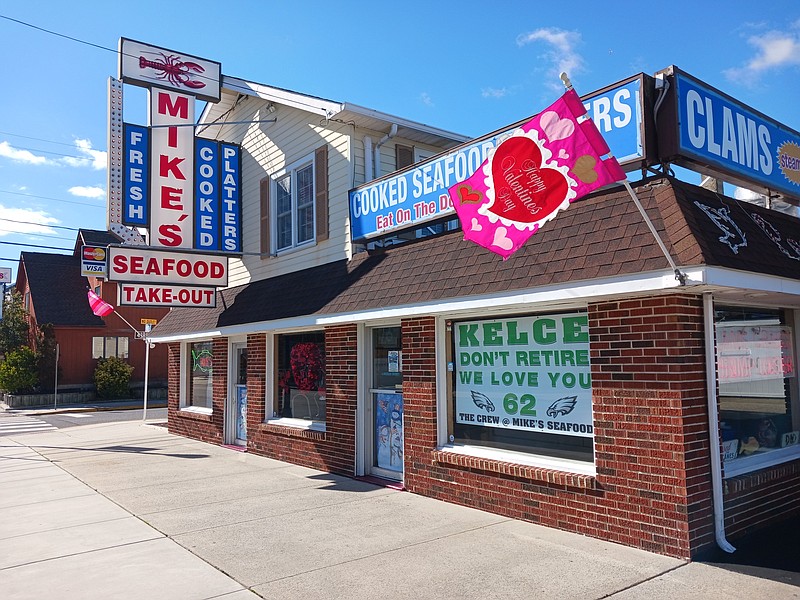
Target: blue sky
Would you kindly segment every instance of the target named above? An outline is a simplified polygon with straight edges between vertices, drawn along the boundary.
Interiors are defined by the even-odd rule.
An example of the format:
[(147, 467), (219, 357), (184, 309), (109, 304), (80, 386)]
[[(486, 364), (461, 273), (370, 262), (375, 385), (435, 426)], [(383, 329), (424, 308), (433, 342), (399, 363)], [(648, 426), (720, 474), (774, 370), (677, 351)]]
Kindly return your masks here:
[[(49, 251), (21, 244), (70, 248), (78, 227), (105, 229), (106, 80), (117, 72), (116, 50), (120, 36), (221, 62), (224, 74), (338, 101), (346, 101), (466, 135), (477, 137), (540, 111), (563, 92), (557, 73), (567, 70), (579, 94), (586, 94), (640, 72), (652, 74), (672, 64), (795, 130), (800, 130), (800, 7), (798, 0), (704, 2), (677, 0), (660, 3), (575, 1), (569, 13), (563, 3), (450, 1), (360, 2), (273, 1), (193, 2), (25, 1), (9, 0), (0, 7), (0, 82), (0, 267), (12, 267), (14, 279), (20, 250)], [(125, 86), (125, 121), (144, 124), (147, 98), (140, 89)]]

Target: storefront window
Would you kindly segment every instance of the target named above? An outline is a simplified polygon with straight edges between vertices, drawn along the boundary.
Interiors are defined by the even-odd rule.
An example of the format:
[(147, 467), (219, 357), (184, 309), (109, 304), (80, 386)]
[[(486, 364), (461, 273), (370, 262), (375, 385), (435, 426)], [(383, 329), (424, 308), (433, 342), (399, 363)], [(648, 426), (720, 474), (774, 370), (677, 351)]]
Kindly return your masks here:
[(189, 366), (187, 406), (212, 409), (212, 396), (213, 374), (212, 362), (213, 342), (195, 342), (189, 345)]
[(591, 376), (589, 358), (588, 316), (583, 312), (474, 321), (453, 322), (450, 327), (452, 338), (452, 386), (453, 416), (450, 429), (455, 443), (480, 446), (574, 460), (593, 461), (593, 428)]
[(277, 392), (275, 399), (273, 416), (299, 419), (317, 422), (325, 422), (325, 355), (324, 332), (311, 332), (301, 334), (283, 335), (277, 336)]
[(787, 311), (771, 309), (732, 307), (718, 307), (715, 311), (719, 402), (725, 467), (738, 467), (750, 460), (782, 448), (796, 445), (800, 436), (799, 410), (792, 392), (797, 378), (794, 351), (794, 334), (787, 322)]

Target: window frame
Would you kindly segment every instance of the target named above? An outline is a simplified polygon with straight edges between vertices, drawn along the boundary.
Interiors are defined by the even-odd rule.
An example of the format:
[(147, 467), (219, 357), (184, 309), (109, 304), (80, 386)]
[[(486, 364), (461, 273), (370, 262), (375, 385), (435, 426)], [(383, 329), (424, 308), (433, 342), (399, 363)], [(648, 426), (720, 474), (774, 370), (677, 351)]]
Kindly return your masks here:
[[(311, 152), (270, 177), (270, 212), (272, 216), (270, 223), (271, 254), (280, 255), (300, 249), (315, 245), (317, 237), (317, 221), (319, 217), (317, 209), (317, 169), (315, 152)], [(303, 207), (311, 210), (313, 217), (310, 230), (310, 237), (302, 241), (298, 241), (299, 228), (298, 223), (298, 216), (299, 210), (297, 194), (298, 190), (297, 181), (298, 173), (307, 167), (311, 168), (310, 180), (311, 184), (311, 191), (308, 204)], [(291, 230), (291, 244), (284, 247), (279, 247), (279, 219), (278, 208), (279, 182), (283, 180), (288, 176), (290, 180), (290, 192), (291, 208), (290, 212)]]
[[(325, 420), (314, 420), (284, 416), (280, 415), (279, 398), (279, 375), (278, 377), (280, 354), (279, 346), (281, 337), (308, 334), (320, 334), (322, 338), (323, 365), (325, 365), (325, 329), (316, 328), (283, 330), (271, 332), (267, 336), (266, 368), (265, 405), (264, 423), (274, 425), (325, 432), (327, 420), (327, 406), (325, 410)], [(327, 376), (327, 365), (324, 369), (324, 376)]]
[[(549, 315), (563, 315), (573, 313), (586, 313), (587, 307), (581, 305), (560, 307), (558, 311), (539, 311), (510, 314), (489, 314), (483, 313), (453, 314), (436, 318), (436, 362), (437, 382), (437, 423), (438, 441), (437, 450), (451, 454), (547, 469), (574, 474), (596, 476), (596, 455), (592, 441), (592, 460), (582, 460), (458, 442), (454, 436), (455, 404), (454, 400), (456, 371), (455, 366), (455, 323), (467, 321), (487, 321), (507, 319), (517, 317), (545, 317)], [(594, 422), (594, 406), (592, 406), (592, 422)]]
[(213, 414), (213, 370), (211, 385), (212, 391), (210, 407), (196, 406), (190, 403), (191, 399), (190, 387), (191, 383), (190, 371), (191, 349), (194, 344), (205, 343), (209, 343), (213, 345), (213, 339), (197, 339), (181, 343), (180, 372), (180, 394), (179, 407), (181, 411), (191, 412), (209, 415)]
[[(735, 459), (722, 462), (723, 478), (728, 479), (779, 465), (800, 458), (800, 443), (781, 448), (779, 447), (766, 452), (758, 453), (748, 456), (740, 456)], [(785, 322), (792, 330), (792, 344), (795, 362), (800, 356), (800, 311), (784, 307), (748, 305), (723, 302), (714, 304), (714, 311), (739, 309), (744, 310), (778, 310), (784, 312)], [(786, 384), (788, 399), (794, 431), (800, 430), (800, 372), (795, 363), (795, 373)], [(717, 389), (717, 407), (720, 423), (724, 421), (720, 399), (719, 376), (719, 362), (716, 329), (718, 323), (715, 316), (714, 321), (715, 332), (714, 343), (714, 354)], [(720, 436), (721, 451), (725, 440)]]

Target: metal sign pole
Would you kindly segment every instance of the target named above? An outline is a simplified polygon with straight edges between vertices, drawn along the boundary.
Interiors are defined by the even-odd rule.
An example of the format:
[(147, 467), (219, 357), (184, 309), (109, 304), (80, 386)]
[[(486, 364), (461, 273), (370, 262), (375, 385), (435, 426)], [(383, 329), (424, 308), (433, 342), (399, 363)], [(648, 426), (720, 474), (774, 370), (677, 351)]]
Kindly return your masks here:
[(143, 338), (145, 345), (145, 367), (144, 380), (143, 403), (143, 424), (146, 420), (148, 399), (149, 364), (150, 343), (149, 336), (152, 326), (146, 323)]
[(58, 382), (58, 366), (60, 350), (60, 345), (58, 344), (56, 345), (55, 366), (54, 399), (54, 410), (58, 409), (57, 408), (57, 404), (58, 388), (57, 390)]

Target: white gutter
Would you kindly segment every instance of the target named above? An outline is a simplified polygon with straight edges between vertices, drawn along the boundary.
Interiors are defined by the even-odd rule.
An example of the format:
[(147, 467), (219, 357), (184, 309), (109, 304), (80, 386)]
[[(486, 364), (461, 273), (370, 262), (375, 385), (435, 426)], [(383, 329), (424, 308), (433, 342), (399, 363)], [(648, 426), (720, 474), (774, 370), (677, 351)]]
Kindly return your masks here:
[(715, 535), (718, 546), (728, 553), (733, 553), (736, 549), (727, 540), (725, 535), (724, 512), (724, 501), (719, 429), (716, 377), (716, 358), (714, 336), (713, 297), (711, 293), (703, 293), (704, 327), (706, 354), (706, 369), (709, 434), (711, 461), (712, 489)]
[(365, 136), (363, 140), (364, 146), (365, 183), (374, 180), (373, 169), (373, 164), (372, 139), (370, 136)]
[(397, 123), (393, 123), (388, 134), (387, 134), (375, 145), (374, 156), (375, 163), (374, 168), (376, 178), (381, 176), (382, 170), (381, 170), (380, 147), (386, 142), (392, 138), (397, 134), (398, 127)]

